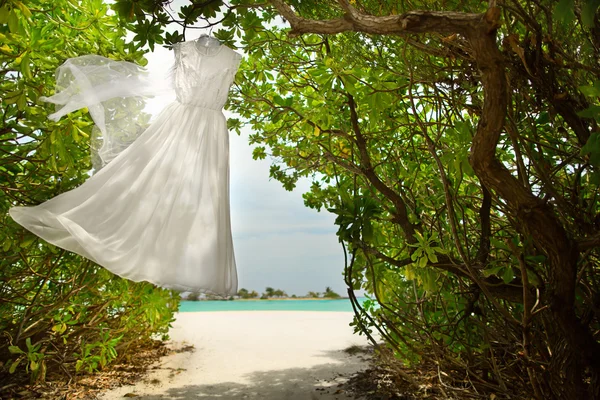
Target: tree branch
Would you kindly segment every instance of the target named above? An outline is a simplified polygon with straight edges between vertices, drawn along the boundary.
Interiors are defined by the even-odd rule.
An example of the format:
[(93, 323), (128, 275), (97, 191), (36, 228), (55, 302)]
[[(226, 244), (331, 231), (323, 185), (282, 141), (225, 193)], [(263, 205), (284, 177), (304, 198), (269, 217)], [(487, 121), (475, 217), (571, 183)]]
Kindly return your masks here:
[(348, 93), (348, 105), (350, 109), (350, 113), (353, 130), (356, 136), (356, 144), (358, 148), (361, 162), (361, 172), (374, 187), (394, 204), (395, 209), (394, 213), (400, 226), (403, 230), (406, 241), (412, 244), (416, 243), (415, 232), (415, 226), (409, 221), (406, 203), (402, 197), (383, 182), (376, 173), (371, 163), (371, 160), (368, 152), (366, 140), (360, 128), (355, 104), (353, 96)]
[(420, 11), (411, 11), (401, 15), (375, 16), (360, 13), (346, 1), (340, 0), (338, 2), (345, 13), (343, 18), (324, 20), (312, 20), (301, 17), (288, 5), (282, 0), (270, 0), (270, 2), (277, 10), (291, 25), (291, 35), (299, 35), (304, 33), (333, 34), (351, 31), (355, 31), (373, 34), (402, 34), (435, 32), (444, 34), (459, 33), (464, 34), (475, 24), (479, 23), (485, 16), (485, 14), (479, 14), (452, 12)]

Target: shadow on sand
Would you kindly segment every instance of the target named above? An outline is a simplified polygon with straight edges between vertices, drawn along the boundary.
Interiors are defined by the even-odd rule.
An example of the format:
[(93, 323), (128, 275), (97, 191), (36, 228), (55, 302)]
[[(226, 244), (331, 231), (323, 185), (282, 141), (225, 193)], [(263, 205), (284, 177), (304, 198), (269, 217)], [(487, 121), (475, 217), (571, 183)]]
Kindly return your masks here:
[(342, 351), (329, 351), (322, 353), (322, 357), (332, 361), (309, 368), (292, 368), (283, 370), (261, 371), (248, 374), (244, 378), (250, 383), (244, 384), (236, 382), (225, 382), (217, 384), (195, 384), (191, 383), (180, 387), (167, 389), (162, 394), (146, 395), (139, 393), (137, 399), (152, 400), (164, 399), (183, 400), (239, 400), (243, 399), (258, 400), (310, 400), (355, 399), (339, 386), (356, 372), (364, 368), (367, 358), (364, 354), (350, 355)]

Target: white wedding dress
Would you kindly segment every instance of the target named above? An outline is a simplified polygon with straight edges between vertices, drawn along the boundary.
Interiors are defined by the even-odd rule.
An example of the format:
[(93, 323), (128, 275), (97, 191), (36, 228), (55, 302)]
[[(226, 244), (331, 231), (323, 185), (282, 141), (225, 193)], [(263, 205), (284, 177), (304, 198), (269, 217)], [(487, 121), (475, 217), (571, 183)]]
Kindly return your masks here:
[[(225, 118), (222, 110), (239, 64), (241, 56), (224, 45), (205, 46), (198, 40), (175, 45), (174, 83), (177, 100), (166, 107), (141, 135), (81, 186), (34, 207), (16, 207), (9, 210), (12, 218), (24, 227), (52, 244), (84, 256), (120, 276), (135, 281), (149, 281), (161, 287), (178, 290), (233, 294), (237, 292), (237, 277), (230, 223), (229, 198), (229, 141)], [(58, 93), (47, 101), (69, 103)], [(65, 111), (55, 113), (57, 119), (74, 108), (65, 106)]]

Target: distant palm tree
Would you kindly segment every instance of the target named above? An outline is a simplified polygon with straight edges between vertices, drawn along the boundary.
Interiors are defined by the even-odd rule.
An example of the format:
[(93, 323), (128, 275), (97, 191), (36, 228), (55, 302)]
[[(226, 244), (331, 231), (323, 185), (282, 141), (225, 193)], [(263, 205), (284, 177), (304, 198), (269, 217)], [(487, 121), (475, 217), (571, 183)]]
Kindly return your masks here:
[(329, 287), (326, 287), (326, 289), (324, 293), (324, 297), (327, 298), (340, 298), (341, 296), (335, 292)]
[(316, 292), (309, 291), (307, 295), (306, 296), (306, 297), (313, 298), (319, 298), (319, 294), (320, 293)]
[(275, 290), (271, 287), (266, 287), (265, 291), (266, 297), (270, 297), (274, 296), (274, 294)]

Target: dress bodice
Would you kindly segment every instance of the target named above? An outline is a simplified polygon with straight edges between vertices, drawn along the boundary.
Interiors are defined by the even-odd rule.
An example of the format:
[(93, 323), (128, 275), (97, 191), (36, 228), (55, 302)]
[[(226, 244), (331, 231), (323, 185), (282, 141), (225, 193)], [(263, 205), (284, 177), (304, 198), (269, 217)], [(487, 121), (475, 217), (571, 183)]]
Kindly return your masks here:
[(201, 41), (189, 41), (174, 45), (175, 59), (174, 85), (178, 102), (216, 110), (221, 110), (226, 103), (229, 89), (234, 79), (241, 57), (238, 53), (224, 45), (214, 44), (207, 46)]

